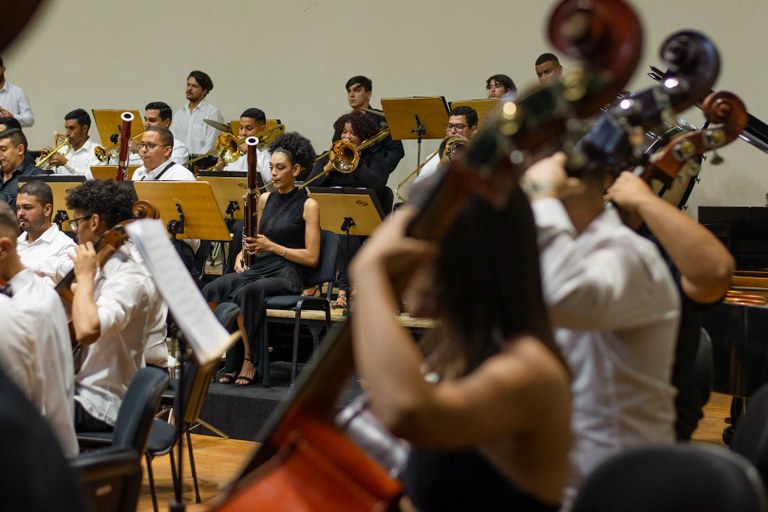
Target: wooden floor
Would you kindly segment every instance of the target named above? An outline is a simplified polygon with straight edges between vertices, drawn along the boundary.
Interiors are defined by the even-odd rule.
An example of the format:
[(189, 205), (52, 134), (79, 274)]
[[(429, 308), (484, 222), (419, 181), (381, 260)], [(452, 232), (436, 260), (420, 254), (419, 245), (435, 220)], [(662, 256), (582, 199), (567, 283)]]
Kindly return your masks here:
[[(226, 440), (214, 437), (199, 435), (193, 435), (194, 452), (200, 485), (201, 496), (203, 503), (199, 505), (193, 503), (194, 497), (189, 466), (185, 461), (183, 477), (185, 502), (189, 511), (208, 510), (224, 488), (229, 484), (242, 466), (250, 457), (257, 445), (251, 442), (236, 440)], [(705, 410), (705, 416), (694, 435), (695, 442), (724, 446), (722, 439), (722, 432), (725, 425), (724, 418), (729, 415), (730, 397), (714, 393)], [(168, 456), (154, 459), (153, 466), (158, 493), (158, 503), (160, 511), (169, 510), (170, 501), (174, 498)], [(145, 469), (145, 475), (138, 510), (148, 512), (153, 510)]]

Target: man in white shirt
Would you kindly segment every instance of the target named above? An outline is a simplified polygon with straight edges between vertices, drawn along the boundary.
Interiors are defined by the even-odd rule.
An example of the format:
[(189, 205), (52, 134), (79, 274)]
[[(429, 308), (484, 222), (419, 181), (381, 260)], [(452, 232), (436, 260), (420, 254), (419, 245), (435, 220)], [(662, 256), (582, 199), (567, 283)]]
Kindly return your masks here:
[(602, 170), (589, 170), (581, 178), (568, 178), (565, 171), (565, 155), (559, 154), (539, 162), (526, 171), (522, 183), (531, 200), (538, 233), (544, 294), (557, 342), (572, 372), (572, 423), (574, 438), (570, 459), (570, 469), (564, 504), (568, 505), (585, 477), (609, 456), (632, 447), (652, 443), (674, 442), (674, 389), (670, 382), (680, 311), (680, 300), (670, 272), (654, 244), (640, 236), (623, 224), (616, 209), (604, 207), (604, 179)]
[(23, 232), (17, 239), (17, 251), (23, 264), (38, 275), (49, 279), (51, 284), (55, 284), (73, 268), (72, 260), (69, 256), (76, 246), (75, 242), (68, 236), (59, 230), (58, 226), (52, 223), (53, 206), (53, 196), (51, 188), (47, 183), (37, 180), (33, 180), (24, 184), (19, 190), (16, 201), (17, 213), (17, 220)]
[(49, 423), (56, 434), (65, 454), (70, 457), (77, 455), (78, 447), (73, 426), (74, 397), (74, 373), (69, 333), (65, 311), (58, 295), (45, 281), (23, 266), (15, 249), (18, 232), (16, 217), (8, 205), (0, 202), (0, 278), (10, 285), (13, 305), (24, 315), (29, 337), (14, 340), (13, 327), (3, 322), (3, 338), (0, 344), (0, 363)]
[(72, 325), (76, 341), (82, 345), (84, 354), (79, 372), (75, 375), (75, 431), (108, 431), (112, 430), (128, 386), (138, 368), (144, 366), (144, 353), (147, 337), (165, 322), (166, 308), (146, 269), (129, 241), (124, 244), (100, 268), (97, 264), (97, 255), (93, 244), (117, 223), (132, 218), (131, 208), (137, 197), (130, 185), (109, 180), (91, 180), (70, 191), (67, 197), (67, 205), (77, 215), (71, 222), (76, 232), (79, 245), (73, 257), (77, 285), (74, 289), (72, 309)]
[[(466, 106), (460, 106), (449, 113), (449, 120), (445, 127), (445, 131), (446, 137), (457, 135), (470, 139), (478, 129), (478, 114), (473, 108)], [(414, 182), (414, 184), (421, 181), (434, 174), (438, 168), (441, 160), (441, 156), (438, 151), (428, 160), (424, 164)]]
[[(227, 163), (219, 157), (216, 170), (233, 171), (247, 171), (248, 166), (246, 138), (257, 134), (265, 129), (266, 121), (266, 115), (261, 109), (255, 108), (248, 108), (240, 115), (238, 138), (243, 140), (239, 147), (238, 159), (231, 163)], [(266, 149), (257, 149), (257, 169), (265, 184), (271, 183), (270, 166), (270, 151)]]
[(5, 74), (6, 68), (2, 59), (0, 56), (0, 117), (4, 117), (8, 116), (17, 119), (22, 127), (30, 127), (34, 125), (34, 116), (25, 92), (19, 87), (7, 81)]
[(210, 77), (204, 72), (195, 70), (190, 73), (187, 79), (185, 94), (188, 102), (174, 114), (171, 131), (188, 146), (190, 153), (194, 155), (200, 155), (208, 153), (215, 149), (215, 141), (220, 132), (203, 121), (207, 119), (211, 119), (224, 124), (224, 119), (218, 109), (206, 100), (208, 94), (213, 88), (213, 83)]
[[(169, 129), (172, 122), (173, 113), (171, 107), (165, 103), (160, 101), (150, 103), (145, 106), (144, 123), (144, 128), (147, 129), (151, 126), (160, 126)], [(171, 159), (177, 163), (182, 165), (186, 164), (190, 157), (188, 148), (184, 142), (174, 137)], [(138, 142), (131, 140), (129, 144), (130, 155), (129, 164), (134, 165), (141, 165), (142, 163)]]
[[(70, 144), (62, 148), (46, 162), (49, 167), (55, 174), (85, 176), (87, 180), (94, 179), (89, 167), (104, 164), (96, 158), (95, 147), (99, 145), (89, 138), (91, 122), (90, 116), (84, 109), (76, 109), (65, 115), (65, 132)], [(53, 149), (45, 146), (42, 151), (43, 158)]]
[(161, 126), (148, 126), (142, 135), (142, 140), (139, 144), (139, 153), (144, 165), (135, 171), (131, 180), (135, 181), (194, 181), (196, 177), (186, 168), (171, 159), (174, 145), (174, 137), (170, 130)]

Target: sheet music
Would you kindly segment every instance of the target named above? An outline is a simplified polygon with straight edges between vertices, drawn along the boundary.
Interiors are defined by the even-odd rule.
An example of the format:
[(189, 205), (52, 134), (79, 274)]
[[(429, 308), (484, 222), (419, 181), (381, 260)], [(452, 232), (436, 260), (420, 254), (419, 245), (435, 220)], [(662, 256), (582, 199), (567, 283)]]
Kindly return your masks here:
[(234, 339), (216, 319), (170, 241), (163, 222), (159, 220), (143, 219), (129, 223), (126, 227), (127, 232), (139, 251), (156, 285), (169, 307), (177, 324), (184, 334), (198, 362), (203, 366), (219, 359)]

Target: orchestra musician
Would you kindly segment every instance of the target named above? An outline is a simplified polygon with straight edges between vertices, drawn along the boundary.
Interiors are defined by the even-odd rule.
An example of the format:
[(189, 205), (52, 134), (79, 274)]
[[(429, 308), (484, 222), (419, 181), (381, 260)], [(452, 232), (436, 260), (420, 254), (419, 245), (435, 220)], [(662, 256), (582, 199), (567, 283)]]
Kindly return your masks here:
[[(478, 128), (478, 114), (474, 109), (468, 106), (458, 106), (449, 113), (449, 118), (448, 122), (445, 126), (445, 131), (446, 137), (453, 135), (458, 135), (470, 140)], [(437, 171), (441, 159), (440, 152), (436, 152), (430, 159), (425, 162), (414, 181), (414, 185), (432, 175)]]
[[(535, 230), (530, 209), (522, 192), (516, 191), (505, 208), (497, 209), (476, 197), (465, 206), (439, 246), (405, 236), (405, 227), (414, 215), (408, 205), (389, 217), (373, 234), (350, 265), (358, 300), (352, 320), (355, 363), (366, 384), (373, 413), (395, 434), (413, 443), (403, 476), (406, 494), (420, 511), (509, 510), (556, 511), (566, 476), (570, 438), (569, 372), (552, 338), (540, 285)], [(414, 316), (440, 319), (440, 324), (422, 340), (421, 350), (394, 314), (401, 296), (408, 303)]]
[(589, 169), (579, 178), (569, 178), (565, 171), (565, 154), (559, 153), (536, 163), (526, 170), (522, 183), (531, 200), (537, 227), (544, 294), (557, 341), (573, 376), (572, 384), (574, 444), (570, 458), (571, 466), (563, 501), (569, 506), (584, 478), (609, 457), (628, 448), (645, 444), (674, 442), (674, 388), (670, 383), (680, 311), (680, 300), (668, 268), (655, 246), (623, 224), (615, 208), (606, 208), (604, 204), (605, 178), (603, 168)]
[(7, 373), (26, 394), (35, 407), (48, 421), (55, 433), (66, 456), (71, 457), (78, 455), (78, 447), (72, 419), (74, 408), (74, 372), (70, 339), (65, 310), (58, 295), (50, 285), (23, 264), (16, 250), (16, 241), (19, 234), (16, 217), (8, 205), (0, 202), (0, 279), (10, 286), (11, 302), (25, 321), (27, 335), (20, 338), (14, 337), (12, 325), (3, 324), (3, 339), (0, 345), (0, 364)]
[[(85, 176), (87, 180), (94, 179), (89, 167), (103, 164), (96, 156), (95, 148), (99, 145), (90, 139), (89, 132), (91, 125), (90, 115), (83, 109), (76, 109), (66, 114), (64, 118), (65, 132), (69, 143), (58, 150), (57, 154), (52, 155), (46, 163), (49, 169), (56, 174)], [(41, 150), (41, 158), (45, 158), (54, 149), (48, 145)]]
[(17, 210), (16, 214), (19, 225), (23, 231), (17, 239), (17, 251), (23, 264), (40, 276), (47, 278), (51, 284), (55, 284), (63, 277), (73, 269), (73, 263), (68, 254), (77, 246), (72, 238), (62, 232), (57, 225), (52, 222), (52, 217), (54, 209), (54, 200), (52, 190), (47, 183), (37, 180), (33, 180), (24, 184), (19, 190), (16, 202)]
[[(21, 125), (18, 120), (12, 117), (0, 117), (0, 132), (13, 128), (17, 129), (22, 130)], [(24, 162), (29, 166), (34, 166), (36, 162), (35, 159), (29, 151), (27, 147), (26, 149), (24, 158)]]
[[(270, 146), (270, 169), (274, 190), (260, 195), (258, 205), (258, 236), (245, 236), (242, 250), (236, 259), (235, 272), (220, 277), (205, 286), (201, 292), (214, 309), (221, 302), (235, 302), (240, 308), (238, 323), (243, 334), (242, 342), (237, 343), (228, 351), (224, 373), (219, 382), (246, 385), (253, 383), (256, 376), (259, 326), (262, 320), (264, 299), (269, 296), (300, 293), (303, 283), (302, 267), (315, 267), (319, 259), (320, 243), (319, 207), (317, 202), (307, 196), (306, 191), (297, 189), (294, 182), (298, 175), (311, 166), (315, 158), (315, 153), (309, 140), (297, 133), (288, 133), (277, 137)], [(243, 268), (242, 258), (244, 250), (255, 256), (254, 263), (250, 268)]]
[(497, 74), (490, 77), (486, 80), (487, 97), (491, 99), (497, 99), (507, 94), (511, 95), (513, 100), (517, 97), (517, 88), (513, 80), (508, 76), (504, 74)]
[[(173, 117), (173, 113), (171, 108), (168, 104), (159, 101), (149, 103), (145, 106), (144, 123), (145, 130), (152, 126), (159, 126), (170, 129)], [(189, 150), (184, 142), (174, 137), (172, 154), (170, 159), (181, 165), (185, 165), (190, 157)], [(139, 143), (131, 139), (129, 142), (129, 147), (130, 155), (129, 164), (134, 165), (141, 165), (142, 160), (139, 150)]]
[(555, 81), (559, 79), (562, 73), (563, 69), (557, 56), (551, 53), (543, 53), (535, 60), (535, 71), (540, 84), (543, 85), (549, 84), (551, 81)]
[[(265, 129), (266, 123), (266, 114), (260, 109), (254, 107), (246, 109), (240, 116), (238, 138), (243, 140), (239, 145), (239, 157), (233, 163), (227, 163), (219, 157), (215, 170), (234, 171), (246, 171), (248, 167), (247, 156), (247, 145), (244, 140), (248, 137), (254, 136)], [(270, 173), (270, 154), (268, 149), (257, 148), (257, 168), (265, 184), (271, 182)]]
[(17, 195), (19, 186), (18, 182), (19, 176), (34, 176), (47, 174), (37, 166), (28, 164), (24, 158), (26, 153), (27, 143), (26, 137), (21, 130), (15, 128), (0, 132), (0, 171), (2, 171), (2, 183), (0, 183), (0, 199), (15, 209)]
[(71, 312), (75, 340), (83, 346), (83, 358), (81, 366), (75, 377), (75, 431), (111, 431), (129, 383), (138, 369), (144, 365), (145, 347), (155, 335), (165, 337), (166, 307), (137, 251), (131, 242), (127, 240), (100, 268), (97, 263), (98, 254), (95, 245), (101, 236), (118, 223), (132, 218), (131, 208), (137, 198), (130, 184), (108, 180), (91, 180), (70, 191), (67, 196), (67, 206), (75, 212), (75, 218), (70, 221), (77, 237), (78, 246), (72, 256), (76, 281)]
[[(354, 110), (359, 110), (365, 113), (379, 126), (379, 130), (388, 128), (388, 126), (382, 110), (372, 108), (370, 102), (372, 91), (372, 82), (369, 78), (359, 75), (351, 78), (345, 84), (349, 106)], [(393, 140), (389, 135), (382, 143), (384, 150), (384, 157), (385, 167), (388, 175), (392, 173), (405, 155), (402, 142)]]
[[(352, 173), (342, 173), (334, 169), (333, 163), (336, 156), (332, 149), (328, 155), (318, 160), (315, 164), (307, 181), (317, 178), (312, 185), (319, 187), (351, 187), (372, 189), (376, 192), (385, 214), (391, 212), (392, 204), (387, 204), (385, 193), (387, 176), (384, 160), (385, 147), (383, 143), (379, 143), (360, 151), (358, 167)], [(378, 133), (377, 126), (370, 117), (359, 111), (354, 111), (338, 118), (334, 124), (333, 141), (344, 140), (356, 146)], [(335, 306), (341, 308), (347, 307), (349, 288), (347, 273), (347, 265), (363, 241), (360, 236), (352, 236), (340, 244), (339, 257), (338, 282), (339, 290)]]
[(175, 161), (172, 157), (175, 139), (170, 130), (162, 126), (147, 126), (141, 137), (141, 142), (137, 144), (138, 153), (144, 165), (136, 169), (132, 177), (132, 181), (194, 181), (195, 177), (187, 168)]
[(29, 101), (23, 89), (11, 83), (6, 79), (5, 74), (7, 69), (4, 65), (2, 57), (0, 57), (0, 117), (11, 117), (17, 120), (22, 127), (30, 127), (34, 125), (34, 115), (30, 106)]
[(213, 83), (209, 75), (199, 70), (194, 70), (188, 75), (185, 92), (187, 103), (174, 113), (171, 130), (178, 138), (184, 142), (193, 155), (201, 155), (211, 152), (215, 147), (215, 142), (218, 135), (218, 130), (204, 123), (204, 119), (210, 119), (224, 124), (224, 118), (218, 109), (207, 101), (207, 96), (213, 88)]

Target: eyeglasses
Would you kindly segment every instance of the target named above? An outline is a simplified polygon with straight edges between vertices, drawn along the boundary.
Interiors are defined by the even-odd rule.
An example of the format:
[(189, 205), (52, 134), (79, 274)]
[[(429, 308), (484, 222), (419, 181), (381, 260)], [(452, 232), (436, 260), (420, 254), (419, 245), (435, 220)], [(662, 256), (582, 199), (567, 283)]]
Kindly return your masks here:
[(463, 124), (453, 124), (447, 123), (445, 127), (446, 132), (457, 131), (461, 131), (465, 129), (469, 125)]
[(140, 151), (143, 149), (145, 149), (149, 152), (153, 151), (156, 147), (165, 147), (168, 145), (162, 145), (151, 143), (143, 143), (143, 142), (137, 144), (138, 150)]
[(77, 218), (71, 219), (69, 221), (71, 227), (75, 232), (77, 229), (80, 221), (87, 220), (85, 219), (89, 219), (95, 214), (90, 214), (85, 216)]

